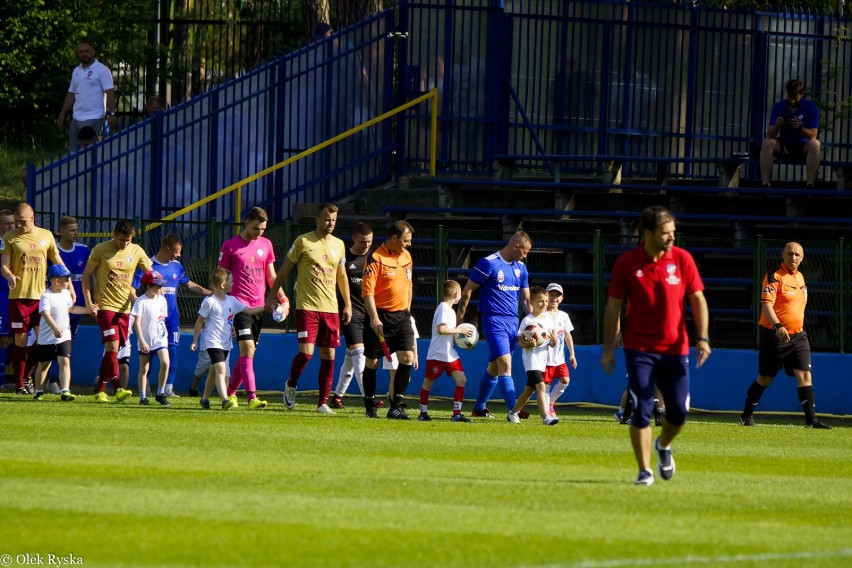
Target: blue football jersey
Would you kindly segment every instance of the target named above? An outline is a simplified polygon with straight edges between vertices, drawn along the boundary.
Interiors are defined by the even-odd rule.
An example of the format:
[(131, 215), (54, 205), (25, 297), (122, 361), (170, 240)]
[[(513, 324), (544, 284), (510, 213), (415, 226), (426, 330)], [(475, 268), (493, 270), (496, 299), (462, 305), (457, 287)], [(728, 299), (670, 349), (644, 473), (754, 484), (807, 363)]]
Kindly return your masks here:
[(80, 243), (74, 243), (73, 248), (69, 250), (64, 249), (57, 244), (60, 256), (68, 269), (71, 273), (71, 279), (76, 295), (76, 305), (81, 306), (85, 306), (85, 301), (82, 289), (82, 275), (90, 254), (90, 250), (88, 246)]
[(506, 262), (497, 252), (480, 260), (475, 266), (469, 279), (480, 286), (479, 311), (485, 315), (517, 317), (521, 290), (529, 288), (526, 264), (520, 261)]

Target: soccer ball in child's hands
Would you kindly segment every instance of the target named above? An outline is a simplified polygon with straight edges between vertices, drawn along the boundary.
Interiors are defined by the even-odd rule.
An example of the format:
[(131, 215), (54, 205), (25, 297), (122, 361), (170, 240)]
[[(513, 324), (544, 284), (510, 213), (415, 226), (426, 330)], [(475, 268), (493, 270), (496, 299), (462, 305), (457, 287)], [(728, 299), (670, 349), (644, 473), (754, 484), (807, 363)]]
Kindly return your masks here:
[(475, 326), (469, 323), (464, 323), (458, 326), (459, 329), (471, 329), (474, 333), (469, 336), (460, 333), (455, 335), (454, 338), (455, 345), (459, 348), (464, 349), (473, 349), (477, 344), (479, 337), (478, 331)]
[(524, 328), (521, 334), (524, 339), (528, 344), (533, 343), (533, 345), (528, 348), (543, 346), (547, 341), (547, 333), (543, 327), (536, 323), (531, 323)]

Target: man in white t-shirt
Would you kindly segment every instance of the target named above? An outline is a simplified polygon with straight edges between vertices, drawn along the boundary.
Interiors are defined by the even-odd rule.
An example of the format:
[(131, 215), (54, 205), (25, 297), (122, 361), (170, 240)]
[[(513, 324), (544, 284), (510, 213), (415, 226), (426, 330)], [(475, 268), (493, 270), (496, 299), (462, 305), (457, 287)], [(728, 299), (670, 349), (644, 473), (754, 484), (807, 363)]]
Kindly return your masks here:
[(87, 126), (93, 128), (100, 138), (102, 132), (104, 118), (107, 118), (110, 129), (115, 130), (117, 126), (116, 113), (116, 100), (112, 75), (110, 70), (96, 59), (94, 48), (90, 42), (82, 41), (77, 48), (77, 57), (81, 64), (73, 70), (69, 88), (57, 121), (60, 130), (64, 129), (66, 116), (72, 111), (73, 117), (70, 124), (69, 139), (69, 152), (75, 152), (80, 148), (78, 137), (80, 129)]

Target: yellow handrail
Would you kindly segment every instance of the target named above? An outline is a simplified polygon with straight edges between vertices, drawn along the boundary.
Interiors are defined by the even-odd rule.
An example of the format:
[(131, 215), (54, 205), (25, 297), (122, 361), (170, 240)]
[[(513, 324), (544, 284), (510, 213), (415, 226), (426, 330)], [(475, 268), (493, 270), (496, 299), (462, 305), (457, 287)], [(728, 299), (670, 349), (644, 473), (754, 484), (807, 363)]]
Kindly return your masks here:
[(237, 191), (235, 209), (235, 220), (241, 220), (241, 195), (242, 187), (265, 176), (332, 145), (367, 128), (394, 116), (432, 98), (430, 133), (430, 165), (429, 170), (430, 176), (434, 177), (436, 173), (437, 127), (437, 89), (433, 89), (429, 92), (329, 139), (287, 159), (222, 189), (148, 225), (144, 230), (146, 232), (183, 215), (233, 191)]

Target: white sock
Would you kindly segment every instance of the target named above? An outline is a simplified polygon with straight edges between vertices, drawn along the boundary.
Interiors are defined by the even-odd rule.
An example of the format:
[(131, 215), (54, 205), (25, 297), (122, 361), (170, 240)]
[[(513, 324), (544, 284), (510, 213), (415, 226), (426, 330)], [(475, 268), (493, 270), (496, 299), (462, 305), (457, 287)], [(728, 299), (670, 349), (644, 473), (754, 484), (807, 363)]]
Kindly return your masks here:
[(158, 387), (157, 390), (157, 395), (163, 395), (165, 392), (165, 388)]
[(566, 389), (568, 385), (564, 384), (557, 379), (551, 387), (549, 394), (550, 399), (551, 403), (556, 401), (563, 394)]
[(346, 392), (353, 376), (353, 365), (352, 358), (349, 351), (347, 351), (342, 365), (339, 374), (337, 385), (334, 391), (335, 396), (342, 397)]
[(363, 374), (365, 367), (366, 359), (363, 348), (360, 348), (353, 351), (352, 355), (353, 373), (361, 393), (364, 394), (363, 383)]
[(428, 409), (428, 405), (424, 404), (421, 404), (420, 407), (420, 412), (424, 414), (426, 414)]

